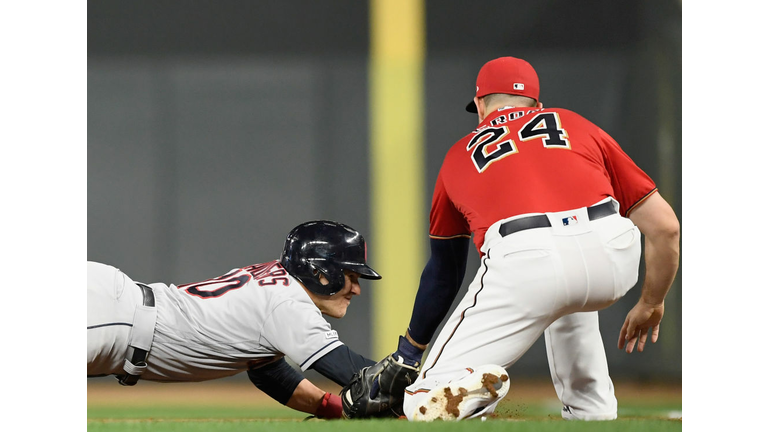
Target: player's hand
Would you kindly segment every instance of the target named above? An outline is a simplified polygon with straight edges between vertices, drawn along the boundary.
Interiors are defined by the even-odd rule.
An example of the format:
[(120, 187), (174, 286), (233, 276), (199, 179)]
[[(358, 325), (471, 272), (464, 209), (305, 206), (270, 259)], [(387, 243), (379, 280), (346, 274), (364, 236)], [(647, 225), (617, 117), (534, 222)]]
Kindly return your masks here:
[(417, 347), (410, 342), (409, 336), (399, 336), (398, 348), (390, 357), (388, 373), (382, 373), (380, 377), (375, 380), (371, 393), (371, 398), (375, 397), (381, 387), (384, 387), (388, 393), (402, 393), (408, 385), (412, 384), (418, 375), (421, 361), (425, 348)]
[(630, 312), (628, 313), (619, 335), (618, 348), (623, 349), (628, 353), (632, 353), (636, 343), (639, 352), (643, 351), (649, 335), (651, 336), (651, 342), (655, 343), (658, 339), (660, 328), (660, 323), (664, 314), (664, 302), (657, 304), (649, 304), (640, 299)]
[(377, 417), (398, 417), (404, 414), (402, 406), (405, 388), (412, 383), (419, 373), (416, 368), (397, 362), (391, 355), (372, 366), (364, 368), (353, 377), (349, 384), (342, 389), (341, 396), (344, 417), (350, 419)]

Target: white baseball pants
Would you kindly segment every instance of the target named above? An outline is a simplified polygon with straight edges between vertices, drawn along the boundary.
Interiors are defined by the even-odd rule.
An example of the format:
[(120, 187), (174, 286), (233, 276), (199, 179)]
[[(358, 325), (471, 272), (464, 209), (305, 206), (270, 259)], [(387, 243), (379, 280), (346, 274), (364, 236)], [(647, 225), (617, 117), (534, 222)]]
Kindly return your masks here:
[(551, 373), (557, 394), (569, 412), (563, 412), (563, 417), (590, 420), (616, 418), (616, 402), (599, 331), (596, 311), (610, 306), (637, 283), (641, 246), (641, 234), (631, 221), (616, 214), (590, 221), (585, 207), (569, 211), (546, 214), (552, 227), (523, 230), (503, 237), (498, 233), (501, 223), (527, 215), (498, 221), (489, 228), (482, 250), (485, 254), (476, 275), (467, 292), (449, 318), (430, 349), (418, 380), (406, 389), (404, 411), (409, 420), (430, 389), (467, 375), (468, 369), (486, 364), (496, 364), (509, 369), (544, 332)]
[(98, 376), (114, 374), (122, 374), (137, 305), (142, 305), (143, 298), (140, 288), (126, 275), (112, 266), (88, 261), (87, 278), (87, 338), (88, 376)]

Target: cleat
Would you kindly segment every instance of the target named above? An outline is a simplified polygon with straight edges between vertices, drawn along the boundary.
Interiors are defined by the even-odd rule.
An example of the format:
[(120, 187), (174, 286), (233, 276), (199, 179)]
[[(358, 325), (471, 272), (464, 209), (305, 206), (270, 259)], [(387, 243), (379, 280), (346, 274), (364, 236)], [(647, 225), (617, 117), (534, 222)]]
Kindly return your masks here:
[(499, 401), (503, 399), (508, 393), (510, 384), (509, 376), (504, 368), (496, 365), (485, 365), (476, 369), (469, 375), (459, 380), (431, 390), (424, 399), (425, 403), (418, 406), (413, 415), (413, 421), (432, 421), (436, 420), (455, 421), (467, 418), (474, 418), (492, 413)]

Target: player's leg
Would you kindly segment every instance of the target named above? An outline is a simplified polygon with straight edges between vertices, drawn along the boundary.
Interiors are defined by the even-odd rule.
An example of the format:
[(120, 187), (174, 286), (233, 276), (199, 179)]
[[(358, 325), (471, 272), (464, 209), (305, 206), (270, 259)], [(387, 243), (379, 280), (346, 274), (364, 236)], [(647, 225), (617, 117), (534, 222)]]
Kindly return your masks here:
[[(518, 360), (540, 336), (556, 316), (562, 296), (558, 293), (562, 288), (562, 276), (555, 268), (553, 255), (549, 251), (540, 249), (511, 250), (500, 247), (488, 252), (466, 294), (447, 321), (431, 346), (418, 380), (405, 391), (404, 412), (409, 419), (417, 418), (422, 409), (432, 412), (430, 405), (436, 397), (438, 403), (445, 402), (440, 396), (445, 388), (457, 383), (475, 387), (483, 374), (470, 375), (472, 371), (484, 365), (497, 365), (489, 370), (503, 370)], [(496, 398), (485, 395), (482, 400), (458, 406), (461, 416), (470, 416), (481, 413), (490, 414), (503, 396)], [(524, 241), (513, 243), (524, 247)], [(499, 388), (506, 393), (508, 385)]]
[[(610, 377), (602, 339), (600, 334), (597, 310), (607, 307), (623, 296), (636, 283), (640, 252), (640, 234), (629, 219), (614, 215), (589, 222), (589, 232), (570, 237), (578, 246), (579, 254), (567, 260), (583, 263), (587, 289), (579, 291), (586, 294), (580, 302), (581, 306), (572, 313), (557, 320), (544, 332), (550, 369), (556, 391), (564, 406), (563, 417), (571, 419), (596, 420), (608, 420), (616, 418), (616, 401)], [(563, 214), (553, 214), (551, 218), (556, 231), (564, 241), (568, 241), (568, 236), (575, 231), (566, 227), (558, 227), (554, 222), (562, 218)]]
[(141, 302), (141, 293), (130, 278), (114, 267), (94, 262), (87, 262), (87, 372), (88, 376), (99, 376), (122, 373), (134, 313), (137, 303)]
[(614, 393), (614, 387), (610, 377), (603, 342), (599, 329), (598, 311), (574, 313), (561, 317), (549, 326), (545, 332), (545, 343), (552, 380), (557, 394), (563, 404), (562, 417), (568, 419), (593, 420), (611, 420), (617, 417), (617, 403)]

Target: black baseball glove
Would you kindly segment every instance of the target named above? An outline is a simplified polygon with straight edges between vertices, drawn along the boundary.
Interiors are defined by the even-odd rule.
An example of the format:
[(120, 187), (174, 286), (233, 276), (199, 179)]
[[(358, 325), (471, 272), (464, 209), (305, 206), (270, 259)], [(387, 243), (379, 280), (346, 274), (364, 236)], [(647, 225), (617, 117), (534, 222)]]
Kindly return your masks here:
[(372, 366), (364, 368), (355, 375), (350, 382), (341, 391), (342, 404), (344, 417), (350, 419), (377, 417), (399, 417), (403, 415), (403, 404), (405, 388), (414, 382), (419, 373), (419, 369), (396, 361), (391, 355)]

